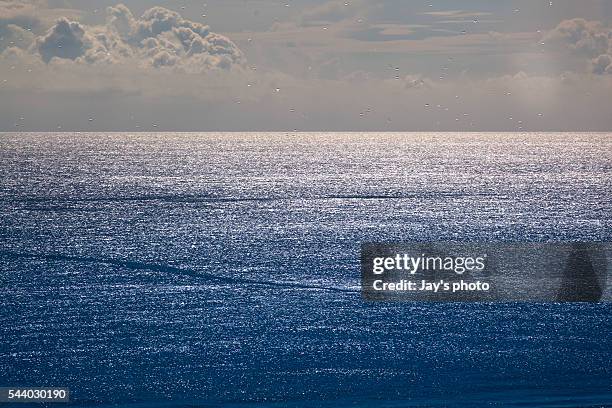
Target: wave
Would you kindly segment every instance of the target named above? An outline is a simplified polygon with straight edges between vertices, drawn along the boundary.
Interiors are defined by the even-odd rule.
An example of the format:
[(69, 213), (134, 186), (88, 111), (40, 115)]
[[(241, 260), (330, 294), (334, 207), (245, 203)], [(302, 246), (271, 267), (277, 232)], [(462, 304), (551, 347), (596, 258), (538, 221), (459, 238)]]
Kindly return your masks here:
[(192, 269), (183, 268), (162, 264), (147, 263), (138, 261), (124, 260), (109, 258), (102, 258), (74, 256), (59, 254), (43, 254), (21, 253), (2, 251), (0, 257), (5, 257), (11, 259), (40, 259), (53, 261), (57, 261), (101, 264), (117, 266), (133, 270), (145, 270), (174, 275), (189, 276), (207, 282), (234, 285), (232, 284), (265, 286), (272, 287), (295, 289), (318, 290), (323, 291), (349, 293), (356, 293), (360, 290), (338, 287), (333, 287), (313, 285), (291, 282), (278, 282), (263, 280), (258, 280), (245, 278), (225, 277)]
[[(34, 197), (16, 198), (2, 197), (0, 201), (9, 202), (22, 202), (31, 204), (55, 202), (68, 203), (113, 202), (142, 202), (155, 201), (188, 203), (193, 202), (216, 203), (290, 201), (313, 201), (336, 200), (396, 200), (419, 199), (457, 198), (466, 197), (489, 197), (500, 196), (494, 192), (458, 192), (452, 191), (432, 192), (426, 192), (395, 194), (350, 194), (336, 195), (302, 196), (246, 197), (222, 197), (207, 195), (146, 195), (115, 197), (89, 197), (75, 198), (63, 196), (55, 197)], [(57, 208), (70, 209), (70, 207), (30, 207), (34, 210), (52, 210)]]

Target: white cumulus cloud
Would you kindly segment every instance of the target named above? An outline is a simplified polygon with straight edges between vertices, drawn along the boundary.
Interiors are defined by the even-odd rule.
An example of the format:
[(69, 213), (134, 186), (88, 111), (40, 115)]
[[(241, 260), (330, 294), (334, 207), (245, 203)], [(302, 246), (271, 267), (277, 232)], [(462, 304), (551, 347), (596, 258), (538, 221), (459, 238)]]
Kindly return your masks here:
[(129, 59), (134, 60), (140, 65), (157, 68), (166, 67), (176, 67), (188, 72), (200, 72), (212, 69), (229, 70), (236, 66), (243, 66), (246, 60), (240, 49), (227, 37), (210, 31), (208, 26), (182, 18), (180, 14), (162, 7), (154, 7), (144, 12), (140, 18), (136, 18), (126, 6), (121, 4), (107, 9), (106, 24), (101, 26), (89, 26), (61, 17), (46, 33), (35, 40), (33, 51), (39, 54), (43, 61), (50, 62), (55, 58), (72, 60), (76, 62), (89, 64), (106, 63), (119, 63)]
[(590, 21), (580, 18), (565, 20), (558, 24), (556, 28), (547, 33), (544, 37), (544, 41), (554, 45), (560, 45), (568, 48), (579, 54), (589, 58), (589, 64), (593, 74), (607, 74), (612, 73), (612, 29), (597, 21)]

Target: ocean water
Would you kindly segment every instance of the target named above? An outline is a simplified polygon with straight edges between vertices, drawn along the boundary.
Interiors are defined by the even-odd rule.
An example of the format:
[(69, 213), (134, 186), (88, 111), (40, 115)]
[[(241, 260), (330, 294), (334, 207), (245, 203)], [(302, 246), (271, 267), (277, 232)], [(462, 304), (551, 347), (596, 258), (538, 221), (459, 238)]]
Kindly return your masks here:
[(71, 133), (37, 134), (0, 133), (0, 386), (62, 386), (71, 388), (72, 406), (340, 407), (445, 407), (449, 406), (612, 407), (612, 306), (608, 304), (501, 304), (367, 303), (359, 295), (359, 246), (363, 241), (461, 240), (488, 241), (612, 241), (612, 134), (442, 134), (126, 133)]

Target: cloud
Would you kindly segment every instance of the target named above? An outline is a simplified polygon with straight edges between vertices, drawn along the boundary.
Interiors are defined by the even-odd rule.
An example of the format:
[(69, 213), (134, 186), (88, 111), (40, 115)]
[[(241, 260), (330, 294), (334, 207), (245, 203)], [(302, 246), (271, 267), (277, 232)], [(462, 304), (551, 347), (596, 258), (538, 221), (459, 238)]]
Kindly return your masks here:
[(168, 66), (181, 66), (187, 70), (215, 68), (228, 69), (235, 65), (242, 65), (244, 61), (244, 56), (238, 47), (225, 36), (211, 32), (208, 26), (182, 18), (178, 13), (161, 7), (154, 7), (144, 12), (140, 19), (135, 19), (127, 7), (120, 5), (108, 9), (108, 25), (128, 44), (134, 48), (135, 54), (140, 54), (150, 58), (151, 65), (155, 67)]
[(581, 18), (576, 18), (569, 20), (565, 20), (560, 23), (552, 30), (545, 35), (544, 41), (555, 44), (561, 44), (569, 47), (574, 50), (582, 52), (591, 56), (596, 56), (605, 53), (609, 50), (610, 42), (612, 38), (610, 29), (603, 26), (601, 22), (597, 21), (587, 21)]
[(48, 8), (45, 0), (0, 0), (0, 31), (8, 25), (18, 26), (27, 31), (35, 33), (40, 33), (47, 29), (60, 17), (76, 18), (82, 13), (74, 9), (54, 8)]
[(0, 0), (0, 53), (10, 47), (26, 48), (33, 42), (34, 38), (33, 31), (41, 28), (42, 22), (39, 10), (41, 5), (39, 2), (29, 2)]
[(84, 54), (87, 49), (91, 47), (91, 39), (86, 38), (84, 28), (77, 22), (70, 21), (65, 18), (61, 18), (46, 36), (37, 39), (37, 43), (36, 47), (44, 61), (48, 62), (54, 57), (69, 59), (74, 60)]
[(130, 10), (123, 4), (119, 4), (115, 6), (111, 6), (107, 8), (107, 25), (115, 30), (121, 37), (121, 38), (126, 40), (129, 39), (132, 30), (136, 23), (134, 18)]
[(43, 35), (36, 39), (33, 49), (47, 64), (55, 59), (65, 59), (87, 64), (114, 64), (126, 62), (135, 62), (138, 66), (155, 68), (174, 67), (187, 72), (200, 72), (212, 69), (227, 70), (244, 65), (245, 59), (240, 49), (227, 37), (210, 31), (208, 26), (182, 18), (179, 13), (160, 7), (154, 7), (145, 11), (140, 18), (135, 18), (125, 4), (107, 8), (107, 18), (104, 26), (90, 26), (62, 17)]
[[(302, 26), (323, 25), (341, 21), (356, 16), (359, 10), (363, 10), (363, 7), (357, 7), (357, 4), (353, 4), (354, 2), (339, 0), (334, 1), (330, 1), (311, 8), (302, 13), (299, 18), (300, 22)], [(361, 4), (361, 0), (357, 3)]]
[(427, 15), (435, 17), (452, 18), (472, 18), (485, 16), (489, 16), (493, 13), (485, 12), (474, 12), (459, 10), (446, 10), (442, 11), (434, 11), (419, 13), (423, 15)]
[(40, 21), (36, 14), (36, 5), (19, 1), (0, 1), (0, 27), (11, 24), (24, 28), (31, 28), (37, 26)]
[(434, 84), (431, 80), (420, 75), (414, 75), (410, 74), (399, 80), (402, 82), (404, 89), (413, 89), (430, 88), (434, 86)]
[(604, 74), (612, 74), (612, 57), (608, 54), (603, 54), (592, 60), (592, 69), (593, 73), (601, 75)]
[[(532, 26), (523, 21), (494, 27), (469, 22), (469, 30), (461, 34), (458, 29), (441, 30), (438, 24), (448, 18), (465, 19), (474, 12), (442, 11), (396, 2), (329, 1), (321, 6), (292, 2), (275, 26), (279, 31), (269, 31), (273, 17), (253, 27), (245, 26), (226, 36), (212, 32), (210, 27), (166, 8), (146, 6), (150, 9), (136, 15), (122, 3), (95, 14), (84, 11), (60, 16), (55, 8), (18, 6), (4, 12), (4, 35), (0, 43), (0, 129), (48, 130), (61, 129), (92, 130), (285, 130), (297, 129), (356, 130), (521, 130), (555, 129), (609, 130), (612, 122), (607, 107), (612, 81), (609, 46), (603, 41), (610, 32), (604, 23), (574, 19), (554, 27), (562, 18), (552, 15)], [(238, 26), (243, 20), (220, 9), (209, 14), (219, 26)], [(545, 39), (535, 31), (553, 20)], [(240, 49), (229, 38), (248, 51), (249, 67)], [(32, 31), (24, 21), (39, 21)], [(201, 13), (187, 6), (185, 13)], [(430, 10), (436, 14), (421, 15)]]
[(612, 30), (598, 21), (590, 21), (580, 18), (565, 20), (558, 24), (557, 27), (546, 34), (542, 40), (547, 43), (568, 48), (577, 54), (590, 58), (589, 63), (592, 73), (601, 75), (612, 73), (612, 67), (610, 63), (612, 59)]
[(0, 25), (0, 52), (10, 47), (17, 47), (23, 49), (28, 47), (32, 43), (34, 36), (30, 31), (26, 30), (21, 27), (17, 25), (11, 24), (5, 25)]
[[(467, 77), (442, 81), (418, 74), (382, 79), (368, 71), (355, 71), (343, 77), (331, 79), (300, 78), (262, 69), (247, 72), (212, 70), (197, 74), (178, 73), (169, 76), (163, 69), (141, 69), (135, 65), (115, 64), (77, 64), (65, 58), (47, 65), (36, 55), (30, 53), (26, 56), (36, 62), (0, 64), (0, 77), (9, 80), (0, 84), (0, 129), (13, 130), (20, 117), (25, 115), (25, 130), (54, 130), (60, 124), (62, 129), (81, 130), (251, 130), (426, 130), (610, 130), (611, 121), (606, 102), (612, 88), (612, 76), (591, 76), (575, 74), (559, 76), (532, 76), (524, 72), (492, 79)], [(25, 51), (10, 48), (17, 59)], [(11, 65), (27, 67), (33, 70), (11, 69)], [(87, 121), (93, 115), (95, 122)]]

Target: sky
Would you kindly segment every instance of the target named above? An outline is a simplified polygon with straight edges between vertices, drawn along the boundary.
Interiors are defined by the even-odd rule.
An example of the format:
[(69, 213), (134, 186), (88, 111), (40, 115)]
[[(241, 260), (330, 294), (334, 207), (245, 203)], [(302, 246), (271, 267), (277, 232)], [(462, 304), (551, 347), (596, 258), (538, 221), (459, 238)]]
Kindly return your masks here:
[(235, 0), (173, 1), (0, 0), (0, 131), (500, 131), (612, 131), (612, 0), (497, 1), (421, 0)]

